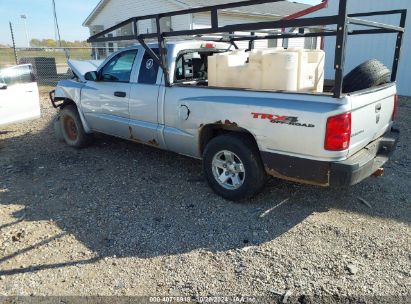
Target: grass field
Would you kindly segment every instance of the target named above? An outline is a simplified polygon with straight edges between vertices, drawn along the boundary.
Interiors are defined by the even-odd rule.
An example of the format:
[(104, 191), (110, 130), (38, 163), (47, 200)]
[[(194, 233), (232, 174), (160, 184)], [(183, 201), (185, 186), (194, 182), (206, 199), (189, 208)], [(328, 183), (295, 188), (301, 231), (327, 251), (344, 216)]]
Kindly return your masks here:
[[(32, 50), (24, 49), (17, 49), (17, 56), (18, 60), (22, 58), (33, 57), (42, 57), (55, 58), (57, 65), (65, 64), (67, 60), (64, 50), (60, 49), (46, 49), (48, 50), (40, 49), (30, 49)], [(0, 48), (0, 68), (15, 65), (16, 63), (14, 52), (12, 48)], [(86, 48), (82, 49), (70, 49), (68, 50), (70, 58), (80, 60), (86, 60), (91, 58), (91, 48)]]

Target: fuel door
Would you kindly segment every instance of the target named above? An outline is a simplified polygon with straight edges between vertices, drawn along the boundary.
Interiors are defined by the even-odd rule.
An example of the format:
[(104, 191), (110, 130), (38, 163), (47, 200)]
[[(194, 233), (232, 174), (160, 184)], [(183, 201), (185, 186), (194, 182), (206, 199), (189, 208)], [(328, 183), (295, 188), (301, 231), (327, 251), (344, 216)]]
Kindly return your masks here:
[(188, 106), (186, 105), (180, 105), (178, 110), (179, 118), (182, 121), (187, 121), (190, 115), (190, 110)]

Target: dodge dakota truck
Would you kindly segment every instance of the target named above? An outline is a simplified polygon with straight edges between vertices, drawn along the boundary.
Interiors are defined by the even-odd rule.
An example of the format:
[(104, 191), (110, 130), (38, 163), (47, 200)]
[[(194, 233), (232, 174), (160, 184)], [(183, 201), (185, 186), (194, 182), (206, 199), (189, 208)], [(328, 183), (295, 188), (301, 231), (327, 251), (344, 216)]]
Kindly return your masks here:
[[(115, 52), (102, 62), (69, 61), (74, 75), (73, 79), (61, 81), (50, 95), (53, 105), (60, 109), (55, 128), (69, 146), (80, 148), (87, 144), (92, 133), (98, 132), (153, 146), (202, 160), (205, 177), (214, 191), (228, 200), (239, 200), (251, 197), (260, 192), (269, 176), (312, 185), (336, 187), (353, 185), (372, 175), (381, 175), (385, 164), (395, 149), (399, 133), (393, 126), (397, 107), (396, 79), (406, 21), (407, 10), (378, 11), (349, 14), (347, 8), (348, 0), (339, 0), (338, 15), (320, 17), (221, 25), (219, 13), (228, 9), (273, 3), (280, 0), (248, 0), (151, 15), (132, 17), (89, 38), (90, 43), (102, 43), (110, 41), (138, 41), (135, 45)], [(224, 70), (216, 58), (233, 52), (246, 60), (245, 64), (251, 64), (255, 40), (284, 40), (303, 37), (335, 37), (335, 50), (333, 63), (335, 78), (327, 81), (323, 89), (318, 85), (315, 90), (290, 89), (280, 90), (277, 85), (284, 80), (280, 75), (292, 62), (287, 56), (263, 66), (264, 70), (256, 68), (238, 69), (240, 81), (236, 84), (235, 73), (231, 69), (229, 82), (217, 82)], [(392, 71), (377, 60), (370, 59), (351, 71), (344, 71), (348, 38), (354, 35), (392, 35), (396, 35)], [(206, 12), (210, 17), (210, 27), (173, 30), (165, 25), (171, 17)], [(399, 15), (399, 26), (381, 23), (367, 17)], [(258, 77), (262, 72), (267, 83), (275, 79), (275, 86), (259, 85), (254, 77)], [(140, 22), (154, 24), (154, 31), (146, 33), (139, 28)], [(238, 50), (240, 45), (249, 42), (245, 51)], [(122, 28), (130, 25), (133, 30), (124, 32)], [(253, 84), (251, 90), (247, 83), (247, 76)], [(305, 88), (297, 80), (298, 88)], [(216, 74), (216, 66), (222, 70)], [(308, 69), (300, 70), (307, 75)]]
[[(319, 94), (259, 91), (207, 87), (207, 58), (214, 53), (227, 52), (232, 48), (231, 44), (199, 41), (185, 41), (166, 44), (173, 86), (165, 86), (163, 71), (140, 44), (115, 52), (103, 62), (69, 61), (70, 66), (75, 76), (73, 79), (60, 81), (51, 97), (55, 106), (60, 108), (57, 124), (61, 127), (62, 135), (69, 146), (80, 148), (87, 144), (91, 133), (99, 132), (160, 148), (203, 160), (205, 175), (212, 189), (220, 195), (231, 200), (243, 199), (254, 195), (262, 189), (268, 175), (292, 181), (322, 186), (340, 187), (356, 184), (379, 170), (389, 158), (396, 145), (398, 132), (392, 128), (397, 105), (396, 86), (392, 81), (370, 88), (346, 94), (336, 100), (330, 92)], [(152, 43), (151, 48), (158, 53), (158, 45)], [(190, 68), (191, 73), (184, 72)]]

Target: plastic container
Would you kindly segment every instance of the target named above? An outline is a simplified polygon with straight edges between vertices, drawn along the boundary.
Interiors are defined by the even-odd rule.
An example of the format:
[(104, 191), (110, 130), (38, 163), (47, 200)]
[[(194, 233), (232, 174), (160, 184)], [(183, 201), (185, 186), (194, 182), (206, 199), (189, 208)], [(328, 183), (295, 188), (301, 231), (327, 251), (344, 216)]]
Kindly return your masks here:
[(242, 87), (240, 86), (244, 81), (240, 79), (241, 77), (246, 78), (246, 62), (248, 59), (248, 53), (245, 52), (245, 50), (238, 50), (228, 53), (221, 53), (212, 55), (208, 57), (208, 78), (209, 86), (228, 87)]
[(299, 70), (298, 91), (318, 92), (317, 93), (323, 92), (324, 84), (324, 76), (325, 56), (325, 52), (321, 50), (310, 50), (308, 51), (301, 51), (300, 53)]
[(325, 55), (324, 51), (318, 50), (288, 49), (275, 48), (270, 49), (254, 50), (250, 52), (240, 51), (218, 54), (209, 57), (208, 67), (209, 77), (209, 86), (237, 88), (244, 88), (256, 90), (273, 90), (317, 92), (323, 92), (324, 80), (324, 67)]
[(273, 90), (296, 91), (298, 90), (298, 79), (299, 57), (299, 53), (295, 52), (287, 52), (281, 51), (279, 52), (269, 53), (262, 55), (262, 90)]

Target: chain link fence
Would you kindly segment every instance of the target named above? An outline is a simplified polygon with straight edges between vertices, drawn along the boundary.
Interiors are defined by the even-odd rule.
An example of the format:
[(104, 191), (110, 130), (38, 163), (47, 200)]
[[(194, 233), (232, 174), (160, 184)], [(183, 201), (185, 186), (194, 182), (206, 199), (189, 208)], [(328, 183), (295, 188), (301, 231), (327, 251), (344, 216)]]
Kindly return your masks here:
[(94, 48), (90, 47), (78, 48), (17, 48), (15, 49), (10, 47), (8, 48), (0, 48), (0, 69), (17, 65), (18, 64), (31, 64), (37, 81), (40, 86), (55, 86), (59, 80), (72, 78), (73, 76), (67, 64), (67, 59), (80, 60), (105, 59), (110, 53), (115, 51), (110, 48)]

